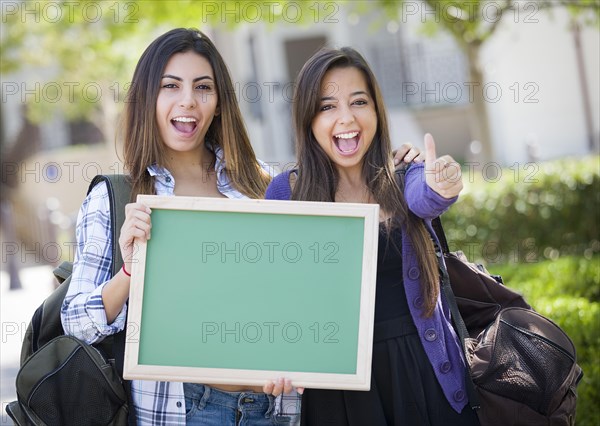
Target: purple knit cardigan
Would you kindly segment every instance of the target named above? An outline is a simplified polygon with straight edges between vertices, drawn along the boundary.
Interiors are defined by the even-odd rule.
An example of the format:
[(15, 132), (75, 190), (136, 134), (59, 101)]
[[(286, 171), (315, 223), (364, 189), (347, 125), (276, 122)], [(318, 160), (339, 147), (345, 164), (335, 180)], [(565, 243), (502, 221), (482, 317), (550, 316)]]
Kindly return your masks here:
[[(409, 243), (407, 238), (402, 238), (402, 259), (404, 286), (410, 311), (421, 341), (440, 385), (449, 403), (457, 412), (461, 412), (467, 403), (467, 397), (465, 383), (465, 366), (458, 338), (451, 325), (449, 308), (440, 295), (433, 315), (427, 319), (423, 315), (423, 300), (420, 290), (420, 274), (416, 256)], [(424, 164), (413, 164), (406, 173), (404, 194), (409, 208), (414, 214), (423, 219), (432, 236), (437, 239), (431, 225), (431, 220), (442, 214), (457, 198), (446, 199), (435, 192), (425, 183)], [(267, 189), (265, 199), (288, 200), (292, 197), (289, 179), (291, 171), (287, 171), (275, 177)]]

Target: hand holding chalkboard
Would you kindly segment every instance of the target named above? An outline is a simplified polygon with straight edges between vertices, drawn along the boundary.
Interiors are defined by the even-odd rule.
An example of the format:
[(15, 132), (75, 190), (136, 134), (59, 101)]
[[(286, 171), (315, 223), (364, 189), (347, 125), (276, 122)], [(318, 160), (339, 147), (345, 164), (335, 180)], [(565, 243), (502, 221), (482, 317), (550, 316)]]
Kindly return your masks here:
[[(379, 213), (379, 204), (327, 203), (138, 195), (138, 202), (152, 209), (152, 240), (136, 239), (128, 308), (128, 339), (126, 343), (124, 377), (129, 379), (258, 386), (275, 395), (292, 392), (292, 386), (328, 389), (367, 390), (370, 385)], [(134, 217), (144, 218), (147, 213), (136, 211)]]
[[(288, 394), (292, 392), (294, 388), (290, 379), (282, 378), (278, 378), (276, 382), (270, 381), (263, 386), (263, 392), (267, 394), (271, 394), (278, 397), (281, 393)], [(304, 390), (302, 386), (295, 389), (299, 394), (303, 394)]]
[(134, 247), (134, 243), (136, 239), (140, 242), (146, 242), (151, 237), (151, 209), (143, 204), (139, 203), (128, 203), (125, 208), (125, 213), (126, 217), (120, 232), (119, 243), (124, 264), (127, 271), (131, 271), (131, 263)]
[(102, 293), (102, 300), (104, 307), (108, 324), (113, 322), (121, 311), (129, 295), (129, 288), (132, 269), (132, 261), (136, 245), (141, 244), (145, 244), (150, 237), (151, 223), (150, 217), (151, 209), (142, 203), (130, 203), (125, 206), (125, 219), (121, 228), (118, 243), (120, 247), (123, 265), (120, 271), (116, 274), (115, 278), (106, 284)]

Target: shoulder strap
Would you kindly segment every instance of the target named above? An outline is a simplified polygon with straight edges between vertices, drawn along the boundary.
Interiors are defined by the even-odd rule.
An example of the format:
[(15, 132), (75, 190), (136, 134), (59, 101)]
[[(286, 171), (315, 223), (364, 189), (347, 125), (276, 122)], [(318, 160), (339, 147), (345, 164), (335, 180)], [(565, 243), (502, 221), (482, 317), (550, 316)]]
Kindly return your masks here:
[[(125, 205), (131, 200), (131, 182), (128, 176), (120, 174), (112, 175), (97, 175), (92, 181), (88, 190), (88, 194), (98, 183), (105, 182), (107, 187), (110, 205), (112, 249), (112, 276), (116, 275), (119, 271), (123, 263), (120, 248), (118, 241), (121, 228), (125, 219)], [(124, 330), (114, 335), (113, 342), (113, 353), (115, 360), (115, 365), (121, 378), (123, 374), (124, 356), (127, 325), (125, 322)], [(128, 382), (125, 386), (129, 396)]]
[(64, 261), (52, 271), (59, 284), (62, 284), (72, 273), (72, 266), (73, 266), (71, 261)]
[(432, 220), (432, 226), (435, 233), (439, 240), (443, 254), (447, 254), (450, 253), (449, 247), (440, 217), (436, 217), (436, 218)]
[(445, 234), (440, 217), (436, 217), (432, 222), (432, 226), (438, 238), (441, 247), (436, 247), (441, 275), (441, 290), (444, 295), (449, 307), (454, 324), (465, 355), (466, 370), (465, 379), (467, 393), (470, 407), (474, 410), (480, 409), (480, 401), (473, 382), (471, 374), (470, 364), (468, 360), (469, 354), (469, 333), (459, 310), (453, 290), (452, 290), (450, 278), (447, 268), (443, 259), (450, 252)]
[(116, 174), (112, 175), (96, 175), (89, 186), (88, 193), (98, 184), (102, 182), (106, 183), (109, 197), (111, 222), (112, 252), (112, 276), (116, 275), (123, 264), (119, 245), (118, 241), (121, 228), (125, 219), (125, 206), (129, 201), (131, 197), (131, 183), (128, 176), (121, 174)]
[[(454, 294), (451, 287), (450, 278), (447, 269), (443, 260), (443, 253), (439, 253), (439, 247), (437, 251), (441, 276), (441, 289), (449, 306), (451, 317), (454, 323), (462, 348), (464, 352), (466, 368), (465, 375), (465, 383), (470, 407), (474, 410), (478, 410), (480, 406), (479, 398), (472, 380), (470, 364), (468, 360), (469, 354), (469, 334), (463, 319), (460, 313)], [(437, 217), (438, 222), (441, 223)]]

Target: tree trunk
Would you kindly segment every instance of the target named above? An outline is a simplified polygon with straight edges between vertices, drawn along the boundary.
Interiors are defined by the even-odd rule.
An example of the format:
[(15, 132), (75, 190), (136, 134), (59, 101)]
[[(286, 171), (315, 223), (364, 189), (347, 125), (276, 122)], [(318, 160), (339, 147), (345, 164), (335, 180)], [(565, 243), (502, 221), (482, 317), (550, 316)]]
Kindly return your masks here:
[[(119, 99), (115, 99), (111, 96), (103, 96), (101, 104), (101, 112), (98, 126), (102, 131), (108, 152), (116, 152), (119, 157), (122, 157), (121, 145), (115, 145), (116, 141), (119, 112)], [(107, 87), (105, 93), (111, 93)]]
[[(12, 207), (8, 197), (0, 202), (0, 212), (2, 227), (4, 234), (4, 240), (9, 243), (16, 244), (18, 243), (15, 232)], [(17, 290), (22, 288), (22, 286), (19, 274), (19, 262), (18, 257), (21, 253), (20, 248), (14, 253), (5, 253), (7, 271), (9, 275), (9, 290)]]
[(472, 110), (470, 120), (471, 134), (472, 140), (480, 142), (480, 153), (472, 152), (472, 156), (481, 164), (475, 166), (484, 167), (485, 163), (493, 160), (493, 153), (490, 127), (484, 88), (484, 78), (480, 63), (480, 44), (471, 44), (467, 46), (466, 52), (469, 64), (469, 76), (471, 88), (470, 99)]
[(588, 152), (593, 153), (597, 148), (594, 138), (594, 133), (591, 102), (589, 92), (589, 87), (585, 67), (584, 52), (582, 48), (581, 35), (581, 31), (579, 23), (572, 17), (571, 27), (575, 48), (579, 80), (581, 91), (581, 99), (583, 108), (587, 140), (588, 140)]

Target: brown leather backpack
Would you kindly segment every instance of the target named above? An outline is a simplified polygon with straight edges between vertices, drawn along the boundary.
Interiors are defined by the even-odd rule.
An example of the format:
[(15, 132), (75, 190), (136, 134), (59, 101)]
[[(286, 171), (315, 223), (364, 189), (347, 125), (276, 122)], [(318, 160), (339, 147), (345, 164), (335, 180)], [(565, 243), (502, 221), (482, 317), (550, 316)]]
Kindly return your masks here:
[(442, 276), (442, 292), (449, 305), (455, 327), (463, 346), (468, 368), (467, 387), (470, 405), (477, 413), (482, 426), (510, 426), (514, 425), (541, 426), (574, 426), (577, 400), (576, 387), (584, 374), (576, 361), (576, 352), (573, 342), (556, 324), (533, 310), (521, 295), (504, 286), (500, 277), (490, 275), (483, 267), (469, 262), (463, 254), (450, 252), (438, 217), (433, 225), (442, 247), (438, 251)]

